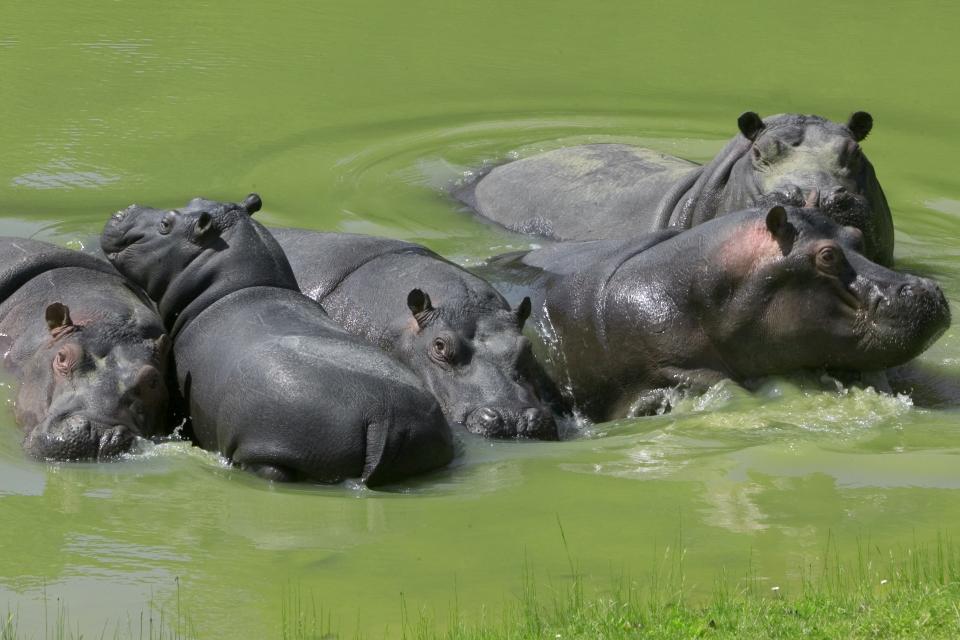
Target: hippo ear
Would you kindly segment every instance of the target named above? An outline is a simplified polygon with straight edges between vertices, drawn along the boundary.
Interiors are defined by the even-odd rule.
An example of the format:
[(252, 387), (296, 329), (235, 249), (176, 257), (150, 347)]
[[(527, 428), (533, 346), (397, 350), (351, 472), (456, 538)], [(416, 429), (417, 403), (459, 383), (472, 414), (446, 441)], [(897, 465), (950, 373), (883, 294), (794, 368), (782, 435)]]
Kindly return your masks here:
[(787, 213), (783, 206), (778, 205), (771, 208), (766, 215), (766, 225), (771, 234), (778, 239), (783, 238), (788, 231)]
[(213, 218), (208, 212), (204, 211), (199, 214), (194, 227), (194, 238), (201, 238), (212, 232), (214, 229)]
[(67, 327), (73, 325), (70, 315), (69, 308), (61, 302), (54, 302), (47, 306), (45, 313), (45, 319), (49, 330), (53, 332), (63, 327)]
[(408, 307), (415, 318), (419, 319), (425, 313), (434, 310), (430, 297), (420, 289), (412, 289), (408, 295), (407, 302)]
[(751, 110), (740, 115), (738, 119), (738, 126), (743, 136), (752, 141), (754, 141), (760, 132), (764, 129), (765, 125), (759, 115)]
[(522, 329), (531, 312), (531, 301), (529, 297), (525, 297), (518, 306), (515, 311), (519, 327)]
[(259, 195), (255, 193), (251, 193), (246, 197), (242, 203), (243, 209), (251, 216), (262, 208), (262, 201)]
[(846, 126), (851, 132), (855, 140), (859, 142), (866, 138), (872, 129), (873, 123), (873, 118), (868, 112), (858, 111), (851, 115)]

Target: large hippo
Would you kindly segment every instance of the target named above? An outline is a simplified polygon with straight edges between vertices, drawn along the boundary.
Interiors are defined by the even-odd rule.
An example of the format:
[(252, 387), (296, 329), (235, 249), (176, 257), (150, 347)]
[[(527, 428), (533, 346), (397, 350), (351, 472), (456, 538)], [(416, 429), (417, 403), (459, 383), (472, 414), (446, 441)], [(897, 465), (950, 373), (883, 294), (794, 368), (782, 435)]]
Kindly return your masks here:
[(748, 208), (779, 204), (816, 207), (840, 225), (851, 225), (864, 232), (865, 256), (885, 266), (892, 265), (894, 241), (891, 213), (872, 166), (859, 146), (873, 126), (871, 115), (856, 111), (844, 125), (817, 116), (790, 114), (762, 118), (750, 111), (738, 118), (739, 132), (712, 161), (704, 166), (647, 149), (621, 144), (593, 144), (557, 149), (498, 166), (456, 187), (452, 195), (485, 217), (515, 231), (538, 234), (558, 240), (579, 240), (634, 237), (667, 227), (690, 228), (718, 216)]
[(393, 482), (446, 465), (453, 457), (452, 434), (439, 406), (413, 373), (380, 350), (346, 332), (328, 317), (319, 304), (301, 294), (285, 256), (268, 231), (250, 217), (262, 204), (254, 193), (241, 204), (222, 203), (196, 198), (180, 210), (163, 210), (134, 205), (115, 214), (105, 225), (100, 245), (112, 264), (154, 298), (174, 342), (173, 351), (178, 383), (198, 443), (264, 478), (280, 481), (303, 480), (330, 483), (357, 477), (372, 486)]
[(546, 379), (521, 331), (530, 311), (530, 300), (524, 299), (513, 310), (499, 293), (485, 281), (422, 246), (398, 240), (351, 234), (321, 233), (297, 229), (274, 229), (270, 230), (285, 252), (303, 293), (322, 304), (328, 314), (350, 332), (382, 348), (412, 369), (435, 395), (450, 423), (462, 423), (472, 432), (491, 437), (557, 438), (557, 426), (550, 409), (540, 398), (554, 392), (543, 388)]
[(932, 280), (894, 272), (862, 256), (863, 234), (855, 228), (838, 226), (815, 210), (777, 206), (768, 209), (751, 209), (718, 218), (687, 231), (666, 230), (634, 240), (605, 240), (558, 244), (530, 252), (498, 257), (480, 272), (511, 298), (532, 295), (535, 322), (559, 353), (558, 379), (570, 391), (574, 405), (595, 421), (648, 412), (662, 406), (666, 390), (679, 387), (700, 390), (724, 378), (742, 382), (766, 375), (806, 369), (871, 372), (902, 364), (921, 353), (950, 323), (949, 307), (940, 289)]
[(104, 460), (128, 451), (138, 437), (149, 437), (169, 432), (165, 378), (169, 341), (156, 310), (143, 293), (130, 286), (109, 264), (90, 256), (29, 239), (0, 237), (0, 341), (5, 366), (21, 381), (14, 404), (15, 417), (25, 431), (24, 450), (35, 458), (51, 460)]

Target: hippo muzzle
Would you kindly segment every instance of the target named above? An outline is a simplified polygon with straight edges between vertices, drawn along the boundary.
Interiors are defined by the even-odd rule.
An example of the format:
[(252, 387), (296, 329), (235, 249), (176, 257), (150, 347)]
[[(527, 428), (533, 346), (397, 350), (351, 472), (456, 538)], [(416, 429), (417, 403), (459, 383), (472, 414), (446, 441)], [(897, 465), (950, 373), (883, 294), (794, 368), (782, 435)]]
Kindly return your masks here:
[(120, 425), (111, 425), (93, 420), (81, 414), (73, 414), (64, 418), (39, 425), (27, 435), (24, 441), (24, 449), (33, 457), (44, 460), (104, 460), (117, 457), (131, 449), (136, 439), (132, 431), (127, 427)]
[(514, 409), (509, 409), (484, 406), (471, 411), (467, 416), (464, 424), (468, 431), (485, 437), (502, 438), (526, 438), (544, 440), (558, 440), (557, 424), (552, 414), (548, 411), (535, 407), (529, 407)]

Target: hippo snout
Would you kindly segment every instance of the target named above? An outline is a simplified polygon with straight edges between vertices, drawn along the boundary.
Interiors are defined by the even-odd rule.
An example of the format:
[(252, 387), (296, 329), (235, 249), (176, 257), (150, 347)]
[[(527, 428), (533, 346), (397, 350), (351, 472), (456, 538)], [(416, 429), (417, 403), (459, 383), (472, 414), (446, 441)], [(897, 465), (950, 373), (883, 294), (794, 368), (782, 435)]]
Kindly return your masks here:
[(101, 460), (116, 457), (132, 449), (135, 438), (131, 431), (125, 427), (101, 425), (80, 414), (76, 414), (67, 417), (56, 423), (39, 426), (25, 438), (24, 447), (33, 456), (40, 459), (71, 460)]
[(529, 407), (513, 410), (496, 409), (492, 407), (480, 407), (468, 415), (465, 424), (468, 431), (482, 436), (500, 438), (527, 438), (545, 440), (554, 440), (558, 439), (557, 425), (552, 414), (537, 407)]

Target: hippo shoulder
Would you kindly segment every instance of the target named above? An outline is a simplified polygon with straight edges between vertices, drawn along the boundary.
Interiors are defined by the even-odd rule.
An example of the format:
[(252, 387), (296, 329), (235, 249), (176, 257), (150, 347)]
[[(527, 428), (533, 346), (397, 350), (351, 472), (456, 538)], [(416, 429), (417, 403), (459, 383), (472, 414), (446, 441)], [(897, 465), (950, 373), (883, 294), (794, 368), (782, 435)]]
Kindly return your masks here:
[(10, 237), (0, 237), (0, 300), (4, 300), (26, 283), (37, 276), (50, 270), (71, 267), (88, 269), (92, 271), (117, 276), (117, 271), (107, 262), (88, 254), (63, 248), (47, 243), (30, 239)]

